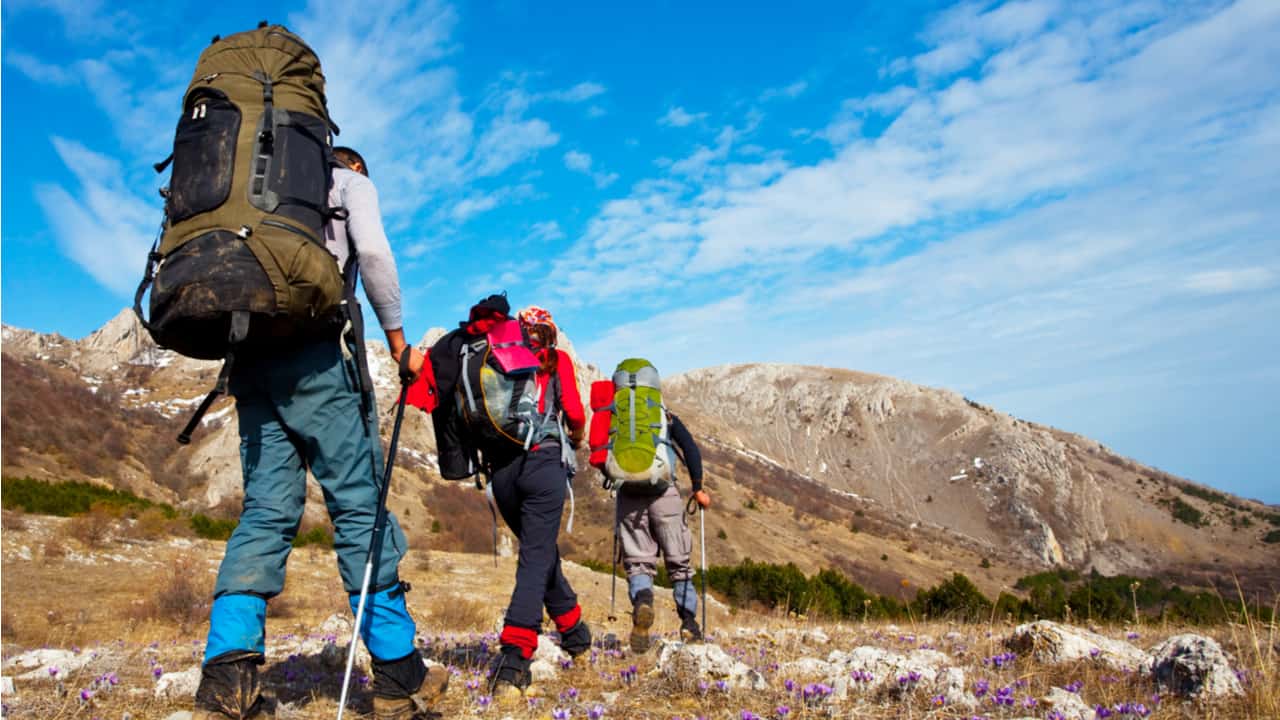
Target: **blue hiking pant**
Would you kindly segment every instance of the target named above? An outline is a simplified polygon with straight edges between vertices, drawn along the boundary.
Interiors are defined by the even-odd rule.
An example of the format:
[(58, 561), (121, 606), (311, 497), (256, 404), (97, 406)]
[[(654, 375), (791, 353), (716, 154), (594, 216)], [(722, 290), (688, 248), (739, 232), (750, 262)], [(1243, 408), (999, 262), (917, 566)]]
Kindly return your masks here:
[[(346, 592), (359, 594), (376, 512), (383, 463), (375, 413), (363, 413), (354, 361), (344, 357), (338, 338), (304, 344), (288, 350), (236, 358), (229, 384), (238, 412), (244, 491), (243, 509), (238, 525), (228, 541), (216, 584), (206, 661), (233, 650), (263, 651), (265, 600), (280, 593), (284, 588), (286, 562), (303, 514), (308, 469), (320, 484), (333, 527), (338, 566)], [(415, 629), (398, 586), (397, 566), (408, 544), (395, 518), (389, 516), (381, 556), (371, 579), (371, 602), (361, 631), (374, 658), (396, 660), (412, 652)]]

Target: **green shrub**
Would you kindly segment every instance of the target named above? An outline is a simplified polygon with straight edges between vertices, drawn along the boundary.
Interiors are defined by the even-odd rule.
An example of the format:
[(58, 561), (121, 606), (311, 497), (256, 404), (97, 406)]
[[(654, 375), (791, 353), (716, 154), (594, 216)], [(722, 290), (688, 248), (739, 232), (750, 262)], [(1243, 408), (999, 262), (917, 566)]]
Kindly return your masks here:
[(196, 535), (205, 539), (226, 541), (238, 525), (238, 520), (230, 519), (213, 518), (198, 512), (190, 517), (190, 525)]
[(150, 508), (160, 508), (169, 519), (178, 514), (171, 506), (143, 498), (126, 491), (116, 490), (78, 481), (51, 483), (24, 477), (20, 478), (4, 478), (0, 483), (0, 499), (5, 509), (19, 509), (31, 513), (66, 517), (88, 513), (94, 505), (104, 508), (116, 509), (134, 514)]
[(309, 545), (319, 545), (325, 547), (332, 548), (334, 544), (333, 534), (327, 528), (316, 526), (305, 532), (300, 533), (296, 535), (292, 542), (293, 547), (301, 547)]
[(1194, 527), (1201, 527), (1208, 524), (1202, 512), (1187, 503), (1180, 498), (1174, 497), (1167, 500), (1167, 504), (1174, 519)]
[(918, 613), (934, 618), (951, 618), (972, 621), (977, 621), (989, 616), (993, 605), (967, 577), (959, 573), (955, 573), (952, 578), (932, 588), (918, 591), (913, 606)]
[(1270, 544), (1280, 543), (1280, 530), (1271, 530), (1263, 538), (1263, 542)]

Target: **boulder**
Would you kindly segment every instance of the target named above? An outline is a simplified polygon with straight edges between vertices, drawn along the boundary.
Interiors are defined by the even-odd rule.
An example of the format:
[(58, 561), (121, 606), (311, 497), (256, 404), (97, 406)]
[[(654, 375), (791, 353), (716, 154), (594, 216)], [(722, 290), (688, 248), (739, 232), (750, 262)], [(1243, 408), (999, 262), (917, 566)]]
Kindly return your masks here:
[(1243, 694), (1243, 688), (1231, 665), (1228, 657), (1214, 639), (1194, 634), (1181, 634), (1169, 638), (1152, 649), (1149, 671), (1161, 690), (1172, 692), (1184, 697), (1218, 697)]
[(1141, 650), (1125, 641), (1115, 640), (1093, 632), (1068, 625), (1043, 620), (1017, 626), (1010, 637), (1004, 641), (1005, 646), (1018, 654), (1031, 657), (1040, 662), (1052, 664), (1081, 661), (1093, 661), (1118, 670), (1138, 670), (1148, 663), (1148, 656)]
[(199, 665), (195, 665), (183, 671), (163, 673), (157, 680), (154, 690), (154, 695), (157, 699), (173, 701), (187, 700), (195, 697), (201, 675), (201, 669)]
[(1094, 710), (1082, 700), (1078, 694), (1059, 687), (1053, 687), (1050, 691), (1042, 700), (1044, 704), (1061, 715), (1064, 720), (1092, 720), (1094, 716)]
[[(905, 655), (873, 646), (860, 646), (846, 653), (838, 650), (830, 652), (827, 661), (837, 671), (825, 682), (833, 688), (837, 699), (846, 697), (850, 689), (888, 687), (894, 690), (904, 690), (908, 687), (938, 687), (940, 678), (944, 678), (943, 667), (949, 663), (948, 655), (934, 650), (917, 650)], [(869, 675), (869, 679), (854, 681), (851, 676), (855, 673)], [(907, 684), (899, 683), (899, 678), (910, 678), (913, 673), (917, 676)], [(947, 675), (944, 680), (949, 683), (952, 676)], [(963, 671), (959, 682), (963, 685)]]
[[(4, 668), (18, 672), (17, 679), (30, 680), (50, 679), (54, 677), (63, 678), (83, 668), (93, 659), (90, 653), (77, 653), (70, 650), (42, 648), (21, 653), (5, 662)], [(56, 676), (49, 672), (57, 669)]]
[(760, 673), (732, 657), (716, 644), (691, 644), (663, 639), (658, 641), (658, 657), (655, 668), (656, 673), (670, 680), (689, 683), (700, 680), (713, 682), (724, 680), (731, 688), (743, 688), (755, 690), (765, 690), (769, 684)]

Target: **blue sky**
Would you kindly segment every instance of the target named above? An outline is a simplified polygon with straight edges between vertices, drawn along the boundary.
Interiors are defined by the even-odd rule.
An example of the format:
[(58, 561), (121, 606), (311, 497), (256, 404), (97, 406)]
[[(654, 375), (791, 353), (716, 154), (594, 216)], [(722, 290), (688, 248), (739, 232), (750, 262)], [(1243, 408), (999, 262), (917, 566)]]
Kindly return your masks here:
[(285, 22), (319, 51), (329, 80), (330, 109), (347, 143), (368, 157), (404, 281), (409, 336), (456, 321), (472, 301), (494, 289), (549, 307), (582, 354), (603, 367), (633, 353), (651, 357), (665, 373), (727, 362), (793, 362), (848, 367), (950, 388), (1007, 412), (1085, 434), (1150, 464), (1241, 494), (1279, 503), (1280, 278), (1280, 5), (1272, 0), (1198, 3), (1027, 0), (1007, 3), (809, 3), (783, 10), (774, 3), (654, 3), (642, 9), (535, 3), (292, 3), (266, 11), (261, 3), (117, 3), (76, 0), (7, 0), (3, 10), (3, 321), (82, 337), (126, 305), (161, 215), (151, 163), (164, 158), (195, 58), (211, 36), (251, 27), (259, 18)]

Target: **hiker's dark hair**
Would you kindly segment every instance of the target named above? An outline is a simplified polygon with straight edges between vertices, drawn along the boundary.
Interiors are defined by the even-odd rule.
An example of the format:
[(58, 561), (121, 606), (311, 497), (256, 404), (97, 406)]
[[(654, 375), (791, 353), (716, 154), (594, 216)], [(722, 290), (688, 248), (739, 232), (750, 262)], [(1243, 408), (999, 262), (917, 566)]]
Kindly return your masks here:
[(558, 339), (556, 329), (547, 325), (536, 325), (531, 327), (527, 331), (530, 337), (539, 347), (540, 371), (544, 373), (553, 373), (558, 371), (558, 352), (555, 347)]
[(348, 169), (354, 169), (352, 165), (358, 162), (361, 167), (360, 172), (366, 176), (369, 176), (369, 168), (368, 164), (362, 156), (352, 148), (344, 146), (338, 146), (333, 149), (334, 156)]

